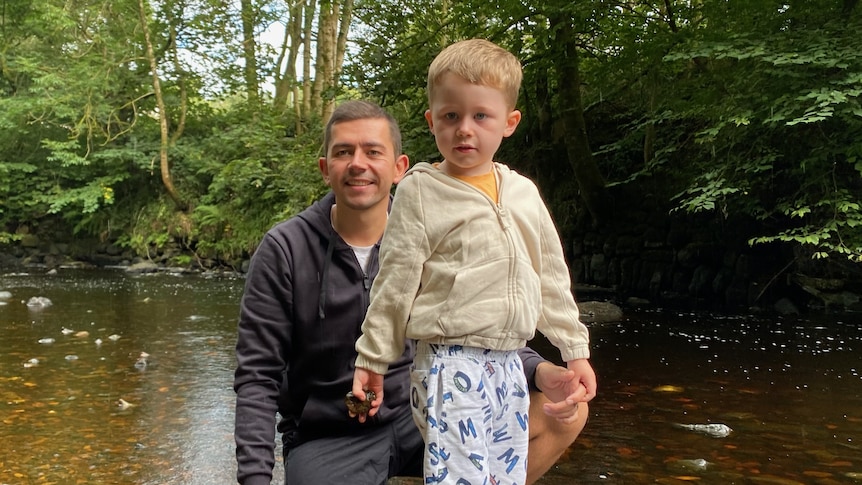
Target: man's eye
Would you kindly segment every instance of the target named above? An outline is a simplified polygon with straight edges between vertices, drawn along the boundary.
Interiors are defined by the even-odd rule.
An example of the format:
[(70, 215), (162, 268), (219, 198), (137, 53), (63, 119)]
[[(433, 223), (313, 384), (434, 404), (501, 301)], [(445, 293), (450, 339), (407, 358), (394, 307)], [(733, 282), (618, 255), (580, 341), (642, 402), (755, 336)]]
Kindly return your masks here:
[(341, 157), (349, 155), (349, 151), (347, 150), (338, 150), (334, 152), (333, 156), (337, 157)]

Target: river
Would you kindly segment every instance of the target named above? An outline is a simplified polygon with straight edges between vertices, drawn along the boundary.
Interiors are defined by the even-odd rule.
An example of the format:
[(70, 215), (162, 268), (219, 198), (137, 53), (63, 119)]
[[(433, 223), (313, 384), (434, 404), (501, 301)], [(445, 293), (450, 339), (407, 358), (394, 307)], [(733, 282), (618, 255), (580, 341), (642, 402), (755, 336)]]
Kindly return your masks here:
[[(41, 270), (0, 274), (0, 291), (12, 294), (0, 300), (0, 484), (234, 484), (233, 408), (232, 378), (238, 304), (244, 280), (240, 277), (165, 274), (129, 275), (120, 270), (63, 270), (51, 275)], [(590, 419), (582, 436), (542, 480), (541, 484), (738, 483), (795, 484), (862, 483), (862, 315), (793, 318), (749, 315), (727, 316), (653, 309), (627, 312), (623, 322), (591, 325), (593, 364), (599, 379), (599, 395), (591, 405)], [(726, 425), (730, 434), (717, 438), (703, 432), (709, 424)], [(31, 297), (49, 298), (51, 306), (27, 307)], [(533, 346), (551, 357), (555, 351), (539, 338)]]

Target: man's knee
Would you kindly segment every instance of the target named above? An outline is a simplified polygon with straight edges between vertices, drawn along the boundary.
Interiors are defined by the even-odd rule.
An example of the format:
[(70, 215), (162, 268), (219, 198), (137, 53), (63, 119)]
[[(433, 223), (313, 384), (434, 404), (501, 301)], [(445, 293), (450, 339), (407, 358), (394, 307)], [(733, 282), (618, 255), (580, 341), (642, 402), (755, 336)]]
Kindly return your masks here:
[(588, 406), (584, 403), (579, 403), (576, 412), (571, 420), (562, 420), (546, 415), (543, 409), (544, 404), (549, 402), (541, 393), (533, 393), (529, 418), (529, 428), (530, 434), (527, 484), (535, 483), (542, 475), (548, 471), (578, 437), (586, 423), (589, 412)]
[(569, 440), (569, 443), (574, 442), (580, 434), (585, 426), (589, 415), (589, 407), (587, 403), (578, 403), (577, 414), (575, 418), (571, 422), (567, 423), (560, 422), (556, 428), (563, 439)]
[(589, 407), (587, 403), (578, 403), (576, 415), (570, 420), (562, 420), (546, 415), (543, 409), (543, 404), (549, 402), (541, 393), (533, 393), (530, 412), (530, 437), (531, 441), (538, 438), (546, 440), (551, 439), (567, 446), (576, 440), (585, 426), (589, 415)]

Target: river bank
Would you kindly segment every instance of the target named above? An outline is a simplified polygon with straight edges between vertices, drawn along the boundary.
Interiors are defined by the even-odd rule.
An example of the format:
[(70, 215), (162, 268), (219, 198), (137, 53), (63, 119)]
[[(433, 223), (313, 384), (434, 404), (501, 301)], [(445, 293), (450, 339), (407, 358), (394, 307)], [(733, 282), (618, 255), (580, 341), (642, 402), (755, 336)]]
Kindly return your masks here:
[[(569, 244), (572, 275), (578, 301), (608, 302), (620, 308), (665, 308), (689, 311), (716, 311), (728, 313), (760, 313), (786, 315), (862, 313), (862, 279), (844, 275), (833, 277), (812, 277), (797, 271), (775, 272), (774, 255), (767, 254), (761, 249), (742, 252), (694, 241), (673, 245), (673, 238), (657, 236), (655, 230), (639, 232), (633, 226), (630, 233), (607, 236), (589, 232)], [(65, 268), (120, 268), (131, 273), (166, 273), (245, 274), (251, 261), (248, 257), (229, 262), (200, 257), (176, 242), (167, 243), (162, 249), (143, 256), (112, 243), (89, 240), (62, 242), (47, 241), (28, 233), (18, 241), (0, 245), (0, 269), (28, 268), (49, 271)], [(590, 309), (605, 321), (617, 312), (613, 308)]]

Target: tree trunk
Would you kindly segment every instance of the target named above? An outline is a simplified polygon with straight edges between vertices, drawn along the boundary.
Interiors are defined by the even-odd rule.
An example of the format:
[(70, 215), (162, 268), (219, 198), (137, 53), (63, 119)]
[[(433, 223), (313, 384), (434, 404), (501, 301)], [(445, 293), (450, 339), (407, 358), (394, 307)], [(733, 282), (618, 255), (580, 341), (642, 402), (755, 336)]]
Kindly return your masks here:
[(339, 83), (344, 61), (349, 30), (352, 21), (354, 2), (353, 0), (344, 0), (341, 10), (341, 16), (337, 34), (336, 49), (334, 69), (334, 82), (337, 87)]
[[(651, 118), (655, 116), (655, 109), (659, 78), (656, 68), (651, 68), (645, 77), (645, 90), (647, 94), (647, 115)], [(648, 121), (645, 126), (643, 153), (644, 166), (648, 168), (655, 155), (655, 142), (657, 135), (656, 127), (654, 121)]]
[(170, 139), (169, 145), (174, 146), (182, 134), (186, 123), (188, 108), (188, 89), (186, 81), (186, 73), (181, 64), (177, 50), (177, 38), (178, 34), (176, 24), (176, 19), (172, 16), (170, 20), (171, 49), (171, 53), (174, 63), (174, 68), (177, 76), (177, 80), (180, 90), (180, 113), (176, 128), (173, 133)]
[(145, 0), (138, 0), (140, 21), (144, 37), (147, 58), (152, 75), (152, 84), (157, 103), (161, 137), (160, 148), (160, 168), (162, 181), (168, 194), (178, 210), (183, 211), (187, 210), (187, 205), (182, 199), (175, 188), (172, 180), (168, 156), (169, 140), (168, 114), (162, 93), (157, 68), (157, 63), (149, 31), (149, 16)]
[(312, 113), (312, 88), (311, 65), (312, 53), (311, 42), (313, 34), (313, 27), (315, 18), (316, 4), (316, 0), (309, 0), (305, 7), (303, 33), (303, 61), (302, 102), (301, 119), (308, 119)]
[(256, 42), (254, 36), (255, 12), (252, 0), (241, 0), (241, 19), (243, 31), (243, 54), (245, 59), (244, 76), (246, 86), (248, 103), (253, 106), (258, 104), (259, 100), (259, 85), (257, 76), (258, 72), (256, 57)]
[(559, 94), (565, 143), (569, 160), (574, 172), (584, 204), (592, 217), (593, 225), (598, 225), (604, 220), (610, 207), (607, 198), (606, 183), (593, 157), (586, 128), (581, 93), (581, 79), (579, 67), (579, 56), (570, 19), (551, 19), (552, 26), (556, 27), (557, 37), (555, 42), (561, 51), (557, 57), (561, 61), (557, 67)]
[[(297, 72), (296, 65), (301, 46), (302, 29), (303, 1), (296, 1), (289, 7), (289, 18), (287, 19), (284, 39), (275, 72), (283, 71), (276, 83), (276, 92), (274, 102), (274, 106), (283, 112), (291, 108), (296, 109), (296, 105), (299, 101), (297, 89)], [(297, 133), (299, 133), (301, 125), (297, 116)], [(286, 56), (287, 62), (282, 65)]]
[(327, 121), (325, 114), (332, 97), (331, 92), (335, 50), (335, 35), (338, 10), (337, 0), (321, 0), (320, 5), (318, 19), (317, 50), (315, 69), (315, 76), (312, 94), (312, 107), (321, 117), (323, 124)]
[(340, 79), (343, 62), (345, 54), (349, 29), (353, 13), (353, 0), (326, 0), (321, 3), (319, 22), (318, 45), (318, 75), (315, 81), (316, 93), (319, 97), (322, 123), (326, 123), (334, 110), (335, 100), (339, 92)]

